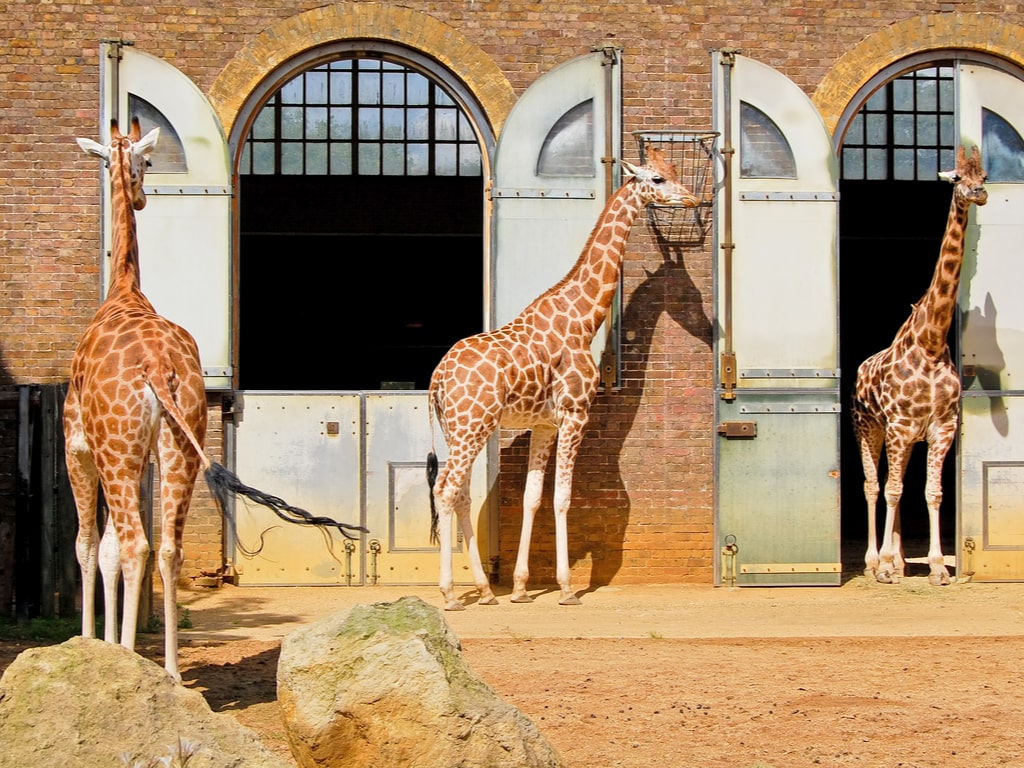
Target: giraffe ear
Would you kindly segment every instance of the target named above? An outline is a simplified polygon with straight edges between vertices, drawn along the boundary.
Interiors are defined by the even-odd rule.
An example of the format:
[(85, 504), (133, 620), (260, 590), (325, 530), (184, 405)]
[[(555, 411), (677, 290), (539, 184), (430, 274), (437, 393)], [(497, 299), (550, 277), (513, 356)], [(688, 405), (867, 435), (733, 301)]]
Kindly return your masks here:
[(624, 160), (619, 160), (628, 178), (629, 177), (635, 177), (639, 174), (639, 169), (635, 166)]
[(77, 138), (76, 141), (84, 152), (99, 157), (105, 161), (109, 161), (109, 148), (90, 139), (84, 138)]
[(956, 183), (959, 179), (957, 172), (954, 170), (950, 171), (946, 171), (938, 173), (939, 178), (950, 183)]
[(133, 154), (148, 157), (155, 149), (159, 138), (160, 128), (154, 128), (135, 143), (132, 148)]

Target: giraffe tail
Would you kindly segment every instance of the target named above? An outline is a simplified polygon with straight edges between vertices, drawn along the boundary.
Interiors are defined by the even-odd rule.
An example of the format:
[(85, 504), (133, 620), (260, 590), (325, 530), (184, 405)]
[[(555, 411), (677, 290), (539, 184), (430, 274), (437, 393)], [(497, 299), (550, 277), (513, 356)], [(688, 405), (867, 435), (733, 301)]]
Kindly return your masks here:
[(430, 538), (430, 542), (433, 546), (439, 544), (439, 538), (438, 525), (439, 519), (433, 492), (438, 473), (438, 461), (435, 453), (432, 449), (427, 456), (427, 464), (426, 471), (429, 490), (431, 521)]
[(292, 524), (314, 526), (323, 529), (333, 528), (349, 539), (359, 538), (349, 532), (368, 533), (368, 529), (362, 526), (339, 522), (327, 516), (316, 516), (303, 509), (291, 505), (277, 497), (246, 485), (234, 474), (223, 466), (212, 461), (205, 473), (205, 478), (212, 494), (217, 500), (223, 513), (227, 508), (228, 494), (242, 495), (254, 502), (270, 509), (281, 519)]

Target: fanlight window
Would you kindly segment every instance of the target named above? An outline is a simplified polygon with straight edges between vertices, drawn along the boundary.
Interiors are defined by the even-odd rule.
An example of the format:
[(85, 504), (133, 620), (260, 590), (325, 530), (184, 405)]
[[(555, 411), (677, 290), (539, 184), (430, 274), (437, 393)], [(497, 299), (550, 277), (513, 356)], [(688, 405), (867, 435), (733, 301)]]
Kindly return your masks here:
[(792, 149), (779, 128), (764, 112), (745, 102), (740, 103), (740, 173), (742, 178), (796, 178), (796, 164)]
[(988, 175), (988, 182), (1017, 183), (1024, 182), (1024, 140), (1011, 124), (997, 113), (983, 108), (982, 113), (982, 164)]
[[(188, 173), (186, 157), (182, 142), (175, 128), (162, 112), (148, 101), (130, 92), (128, 98), (129, 114), (140, 119), (143, 135), (155, 127), (160, 129), (160, 137), (156, 148), (150, 156), (150, 173)], [(121, 130), (127, 132), (128, 126), (121, 126)]]
[(587, 100), (575, 106), (558, 119), (545, 138), (537, 163), (537, 176), (588, 177), (597, 176), (593, 154), (594, 138), (593, 119), (594, 107), (593, 100)]

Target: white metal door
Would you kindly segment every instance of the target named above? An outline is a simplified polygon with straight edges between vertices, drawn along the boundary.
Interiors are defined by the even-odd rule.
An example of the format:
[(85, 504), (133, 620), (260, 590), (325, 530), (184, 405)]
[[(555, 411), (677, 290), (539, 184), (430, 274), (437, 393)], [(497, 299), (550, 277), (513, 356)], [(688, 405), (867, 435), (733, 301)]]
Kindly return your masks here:
[[(111, 119), (116, 119), (125, 132), (133, 115), (139, 117), (145, 131), (157, 126), (162, 132), (146, 178), (147, 207), (137, 216), (142, 289), (159, 312), (188, 330), (197, 340), (207, 389), (226, 389), (231, 387), (230, 280), (230, 168), (228, 147), (218, 119), (207, 99), (191, 80), (167, 62), (120, 43), (101, 44), (101, 134), (107, 142)], [(104, 294), (108, 284), (110, 232), (108, 192), (105, 188), (103, 255)]]
[(963, 395), (960, 452), (959, 572), (984, 580), (1024, 580), (1024, 383), (1019, 383), (1024, 376), (1024, 303), (1020, 299), (1024, 218), (1024, 83), (1009, 74), (977, 64), (963, 64), (958, 68), (959, 132), (963, 144), (981, 146), (989, 199), (985, 206), (972, 208), (966, 243), (961, 289)]
[(716, 538), (732, 555), (716, 563), (716, 582), (743, 585), (838, 584), (841, 578), (839, 512), (839, 416), (837, 241), (837, 165), (827, 128), (808, 97), (792, 82), (772, 68), (740, 55), (716, 53), (713, 58), (715, 129), (721, 134), (720, 149), (735, 148), (726, 189), (716, 200), (716, 293), (718, 388), (716, 403)]
[[(566, 62), (539, 78), (519, 99), (506, 121), (496, 148), (493, 189), (494, 215), (493, 328), (512, 320), (532, 301), (564, 277), (579, 256), (609, 194), (609, 186), (616, 187), (619, 179), (618, 155), (621, 145), (621, 67), (617, 50), (605, 48)], [(600, 330), (592, 347), (598, 361), (605, 346), (607, 331)], [(610, 165), (610, 181), (605, 178)]]

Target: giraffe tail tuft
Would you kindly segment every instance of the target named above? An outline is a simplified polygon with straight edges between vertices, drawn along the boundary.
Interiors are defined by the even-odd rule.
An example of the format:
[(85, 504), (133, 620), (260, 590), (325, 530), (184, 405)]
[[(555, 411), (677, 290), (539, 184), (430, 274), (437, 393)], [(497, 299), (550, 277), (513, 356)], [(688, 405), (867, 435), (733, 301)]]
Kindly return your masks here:
[(291, 505), (281, 499), (246, 485), (235, 475), (223, 466), (215, 462), (211, 462), (210, 466), (205, 472), (205, 478), (212, 494), (216, 499), (222, 512), (226, 516), (228, 507), (227, 503), (229, 494), (241, 495), (274, 511), (277, 516), (287, 522), (299, 525), (315, 526), (323, 530), (331, 528), (337, 529), (345, 538), (354, 539), (358, 537), (349, 532), (369, 533), (366, 527), (339, 522), (327, 516), (316, 516), (303, 509)]
[(433, 545), (439, 544), (438, 517), (433, 491), (436, 481), (438, 473), (438, 461), (435, 453), (431, 450), (427, 456), (427, 464), (426, 471), (429, 490), (431, 520), (430, 539), (430, 543)]

